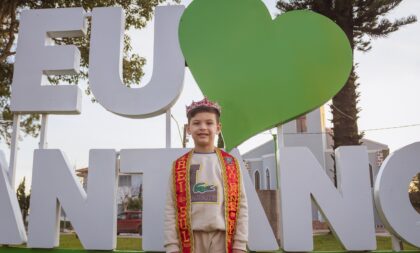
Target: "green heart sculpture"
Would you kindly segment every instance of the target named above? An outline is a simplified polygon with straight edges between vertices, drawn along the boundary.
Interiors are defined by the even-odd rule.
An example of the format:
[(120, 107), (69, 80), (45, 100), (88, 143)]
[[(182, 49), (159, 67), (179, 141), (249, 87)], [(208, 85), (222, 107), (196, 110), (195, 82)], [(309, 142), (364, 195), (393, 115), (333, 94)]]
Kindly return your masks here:
[(294, 11), (283, 14), (273, 20), (264, 4), (259, 0), (194, 0), (186, 9), (181, 18), (179, 29), (179, 38), (182, 51), (190, 69), (203, 94), (213, 101), (217, 101), (222, 107), (222, 118), (223, 134), (227, 150), (235, 147), (256, 134), (280, 124), (285, 123), (320, 106), (330, 99), (342, 88), (349, 76), (352, 66), (352, 51), (346, 35), (332, 20), (310, 11)]

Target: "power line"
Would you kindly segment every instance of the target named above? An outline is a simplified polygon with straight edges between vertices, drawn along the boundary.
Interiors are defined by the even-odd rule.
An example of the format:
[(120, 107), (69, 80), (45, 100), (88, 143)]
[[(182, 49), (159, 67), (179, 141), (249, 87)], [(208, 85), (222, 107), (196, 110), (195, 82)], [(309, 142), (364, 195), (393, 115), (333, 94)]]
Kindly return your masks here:
[[(378, 131), (396, 129), (412, 127), (416, 127), (420, 126), (420, 123), (416, 123), (418, 124), (414, 124), (395, 126), (391, 127), (375, 128), (361, 130), (358, 132), (367, 132)], [(290, 133), (283, 133), (286, 135), (305, 134), (311, 135), (314, 134), (328, 134), (331, 132), (327, 132), (323, 131), (324, 132), (308, 132)], [(268, 134), (272, 135), (272, 133), (266, 132), (262, 133), (264, 134)]]
[(173, 115), (172, 113), (171, 116), (173, 120), (174, 120), (177, 126), (178, 132), (178, 133), (182, 144), (183, 140), (183, 139), (181, 135), (180, 126), (178, 122), (174, 116)]
[(420, 126), (420, 124), (412, 124), (408, 125), (404, 125), (392, 127), (377, 128), (362, 130), (362, 132), (371, 131), (377, 131), (382, 130), (395, 129), (402, 128), (413, 127)]

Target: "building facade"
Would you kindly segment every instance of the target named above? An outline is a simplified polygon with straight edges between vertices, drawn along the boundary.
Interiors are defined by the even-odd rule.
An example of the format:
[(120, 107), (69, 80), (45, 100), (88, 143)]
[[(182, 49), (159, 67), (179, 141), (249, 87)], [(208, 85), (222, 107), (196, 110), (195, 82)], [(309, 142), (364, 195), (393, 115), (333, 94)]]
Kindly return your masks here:
[[(141, 193), (142, 181), (142, 174), (120, 174), (118, 180), (117, 202), (118, 208), (118, 213), (125, 211), (127, 202), (131, 198), (139, 198)], [(88, 182), (88, 169), (86, 166), (85, 168), (77, 169), (76, 174), (81, 180), (84, 189), (87, 190)]]

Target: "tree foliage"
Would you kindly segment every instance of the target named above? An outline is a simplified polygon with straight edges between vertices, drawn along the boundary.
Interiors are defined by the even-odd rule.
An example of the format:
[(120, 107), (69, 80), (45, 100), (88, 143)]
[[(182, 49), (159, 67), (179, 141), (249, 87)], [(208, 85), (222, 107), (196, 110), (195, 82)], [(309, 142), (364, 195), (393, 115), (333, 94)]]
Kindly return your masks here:
[(219, 148), (223, 148), (221, 149), (225, 148), (224, 140), (223, 137), (222, 133), (219, 133), (218, 135), (217, 146)]
[(141, 210), (142, 212), (143, 208), (143, 188), (142, 183), (139, 187), (139, 192), (137, 197), (139, 202), (139, 204), (138, 209), (135, 210)]
[(128, 197), (127, 204), (127, 210), (138, 211), (136, 210), (141, 210), (141, 205), (140, 201), (138, 197), (130, 197), (129, 199)]
[(409, 188), (409, 197), (412, 204), (420, 211), (420, 173), (418, 173), (413, 179), (410, 183)]
[(26, 225), (26, 219), (28, 215), (30, 202), (30, 194), (26, 194), (26, 181), (25, 176), (17, 188), (17, 198), (22, 214), (23, 221), (24, 221)]
[[(309, 9), (324, 15), (328, 17), (340, 26), (347, 36), (350, 42), (352, 48), (364, 52), (369, 51), (372, 47), (372, 39), (387, 37), (390, 34), (396, 31), (403, 26), (412, 23), (416, 21), (416, 17), (412, 15), (391, 21), (386, 16), (390, 11), (395, 9), (403, 0), (288, 0), (277, 0), (277, 8), (283, 12), (294, 10)], [(331, 108), (333, 116), (333, 130), (334, 148), (344, 145), (359, 145), (363, 134), (359, 134), (357, 124), (358, 114), (361, 110), (356, 106), (360, 95), (357, 91), (358, 83), (357, 81), (358, 77), (353, 67), (350, 77), (343, 88), (337, 95), (333, 97)]]
[[(1, 123), (0, 132), (0, 138), (5, 139), (9, 144), (11, 121), (13, 116), (9, 108), (10, 102), (10, 96), (13, 71), (14, 56), (16, 52), (16, 43), (19, 26), (19, 15), (22, 10), (31, 9), (56, 8), (77, 7), (82, 7), (88, 12), (97, 7), (101, 7), (118, 6), (124, 9), (126, 15), (125, 30), (143, 28), (152, 17), (154, 9), (157, 5), (167, 0), (97, 0), (93, 1), (83, 0), (36, 0), (32, 1), (16, 0), (6, 0), (0, 2), (0, 19), (1, 23), (0, 28), (0, 108), (4, 122)], [(72, 84), (76, 84), (83, 79), (87, 79), (88, 75), (88, 59), (89, 49), (90, 27), (86, 36), (81, 38), (59, 38), (54, 40), (57, 45), (72, 44), (76, 45), (79, 49), (81, 53), (81, 70), (79, 75), (71, 76), (51, 76), (47, 79), (53, 84), (63, 83)], [(142, 68), (146, 62), (144, 58), (132, 51), (130, 36), (126, 33), (124, 39), (123, 79), (125, 84), (129, 86), (139, 84), (143, 75)], [(39, 131), (39, 115), (28, 115), (23, 117), (21, 125), (24, 132), (35, 137)], [(91, 91), (87, 88), (86, 92), (89, 96)], [(90, 23), (90, 18), (88, 18), (88, 26)], [(179, 0), (171, 0), (175, 2), (179, 2)]]

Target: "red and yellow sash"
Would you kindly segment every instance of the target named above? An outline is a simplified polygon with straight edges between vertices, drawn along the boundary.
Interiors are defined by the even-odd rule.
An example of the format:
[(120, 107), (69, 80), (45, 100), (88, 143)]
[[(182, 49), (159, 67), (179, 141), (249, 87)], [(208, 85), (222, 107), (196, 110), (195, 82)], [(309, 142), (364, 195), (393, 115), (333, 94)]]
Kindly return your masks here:
[[(193, 153), (193, 149), (175, 161), (173, 167), (173, 178), (175, 199), (176, 205), (177, 229), (182, 253), (193, 253), (194, 246), (193, 237), (191, 226), (191, 195), (189, 182), (190, 182), (189, 174), (190, 162)], [(226, 236), (226, 252), (231, 253), (233, 245), (233, 238), (236, 228), (236, 223), (239, 212), (240, 194), (240, 175), (239, 166), (237, 160), (232, 156), (230, 154), (219, 149), (215, 149), (217, 154), (222, 168), (225, 208)]]

